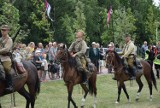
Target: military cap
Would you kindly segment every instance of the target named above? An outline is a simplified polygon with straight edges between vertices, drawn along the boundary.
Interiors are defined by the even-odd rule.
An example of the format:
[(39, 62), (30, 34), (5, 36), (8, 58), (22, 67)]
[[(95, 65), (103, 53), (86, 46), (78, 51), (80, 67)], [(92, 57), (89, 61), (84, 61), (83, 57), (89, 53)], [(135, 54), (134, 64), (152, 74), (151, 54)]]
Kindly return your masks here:
[(125, 37), (131, 37), (131, 35), (130, 34), (126, 34)]
[(3, 30), (1, 29), (9, 30), (10, 29), (8, 25), (2, 25), (0, 29)]

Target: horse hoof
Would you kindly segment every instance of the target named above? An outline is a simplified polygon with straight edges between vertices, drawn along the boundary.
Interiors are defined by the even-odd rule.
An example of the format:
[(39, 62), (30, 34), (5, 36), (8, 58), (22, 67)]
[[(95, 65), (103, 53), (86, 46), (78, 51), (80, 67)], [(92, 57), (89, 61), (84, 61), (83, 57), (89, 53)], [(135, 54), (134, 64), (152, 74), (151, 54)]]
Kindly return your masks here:
[(128, 102), (131, 103), (131, 101), (132, 100), (128, 99)]
[[(83, 106), (80, 107), (83, 108), (84, 108), (84, 104)], [(77, 108), (78, 108), (78, 107), (77, 106)]]
[(118, 104), (120, 102), (117, 101), (114, 103)]
[(93, 105), (93, 108), (96, 108), (96, 105)]
[(136, 98), (135, 101), (138, 102), (139, 100), (139, 98)]

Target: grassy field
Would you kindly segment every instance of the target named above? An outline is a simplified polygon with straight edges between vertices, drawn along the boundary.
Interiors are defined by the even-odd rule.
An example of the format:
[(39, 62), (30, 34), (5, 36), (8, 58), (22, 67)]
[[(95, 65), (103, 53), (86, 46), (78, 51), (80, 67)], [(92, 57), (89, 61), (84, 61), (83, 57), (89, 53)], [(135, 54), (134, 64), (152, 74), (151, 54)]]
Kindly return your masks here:
[[(133, 82), (133, 86), (130, 86), (130, 81), (126, 82), (127, 88), (129, 94), (131, 99), (131, 103), (128, 103), (123, 91), (122, 92), (121, 96), (121, 100), (119, 104), (115, 104), (115, 102), (117, 98), (117, 82), (112, 80), (112, 75), (101, 75), (103, 76), (98, 76), (97, 81), (97, 108), (160, 108), (160, 93), (155, 90), (155, 88), (153, 88), (153, 100), (151, 103), (149, 100), (149, 91), (148, 86), (143, 76), (142, 79), (144, 84), (144, 88), (143, 88), (141, 93), (139, 102), (137, 102), (135, 101), (136, 93), (138, 89), (138, 87), (135, 81)], [(41, 91), (36, 101), (35, 108), (67, 108), (67, 90), (65, 86), (64, 87), (64, 82), (60, 80), (56, 81), (54, 81), (42, 83), (41, 86)], [(78, 86), (75, 86), (73, 94), (73, 97), (79, 108), (81, 104), (82, 92), (80, 86), (76, 85)], [(25, 99), (17, 93), (16, 94), (16, 103), (17, 107), (15, 108), (25, 108)], [(10, 95), (8, 95), (1, 98), (2, 108), (9, 108), (10, 106)], [(86, 100), (86, 104), (85, 108), (92, 108), (93, 99), (94, 98), (90, 95), (89, 94)], [(157, 80), (158, 89), (160, 90), (160, 80)], [(72, 104), (71, 107), (72, 108), (73, 108)]]

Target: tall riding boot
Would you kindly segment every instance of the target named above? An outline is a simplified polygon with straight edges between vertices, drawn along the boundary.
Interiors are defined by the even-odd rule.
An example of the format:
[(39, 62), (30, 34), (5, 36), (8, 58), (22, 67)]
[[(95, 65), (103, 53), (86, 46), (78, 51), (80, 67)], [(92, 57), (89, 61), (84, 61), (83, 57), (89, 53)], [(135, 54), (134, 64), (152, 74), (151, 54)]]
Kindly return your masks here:
[(127, 58), (123, 58), (124, 62), (123, 61), (124, 65), (123, 63), (124, 67), (124, 70), (126, 74), (129, 74), (129, 70), (128, 72), (129, 66), (128, 65)]
[(86, 73), (82, 66), (82, 64), (79, 57), (74, 58), (76, 59), (76, 63), (78, 64), (76, 64), (78, 72), (81, 72), (82, 74), (82, 80), (85, 85), (87, 81), (87, 78)]
[(84, 69), (85, 74), (87, 75), (87, 79), (89, 79), (91, 76), (92, 75), (91, 72), (86, 69)]
[(132, 69), (132, 77), (129, 79), (132, 80), (136, 78), (136, 71), (137, 71), (135, 66), (133, 66)]
[(83, 80), (83, 84), (88, 84), (88, 81), (91, 76), (91, 72), (86, 69), (83, 69), (83, 71), (85, 75), (83, 76), (85, 76), (85, 80)]
[(13, 85), (12, 78), (11, 74), (6, 74), (6, 77), (7, 85), (5, 90), (8, 92), (12, 92), (13, 90)]

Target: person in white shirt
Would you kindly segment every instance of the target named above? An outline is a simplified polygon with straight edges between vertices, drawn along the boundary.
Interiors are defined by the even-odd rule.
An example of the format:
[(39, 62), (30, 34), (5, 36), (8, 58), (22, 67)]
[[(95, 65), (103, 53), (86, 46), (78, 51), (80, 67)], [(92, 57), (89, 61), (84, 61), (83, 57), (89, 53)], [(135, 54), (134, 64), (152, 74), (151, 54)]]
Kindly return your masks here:
[(43, 70), (42, 75), (42, 79), (40, 80), (45, 81), (46, 81), (46, 74), (48, 70), (48, 63), (46, 59), (46, 54), (42, 54), (42, 66), (41, 64), (42, 68), (42, 72)]

